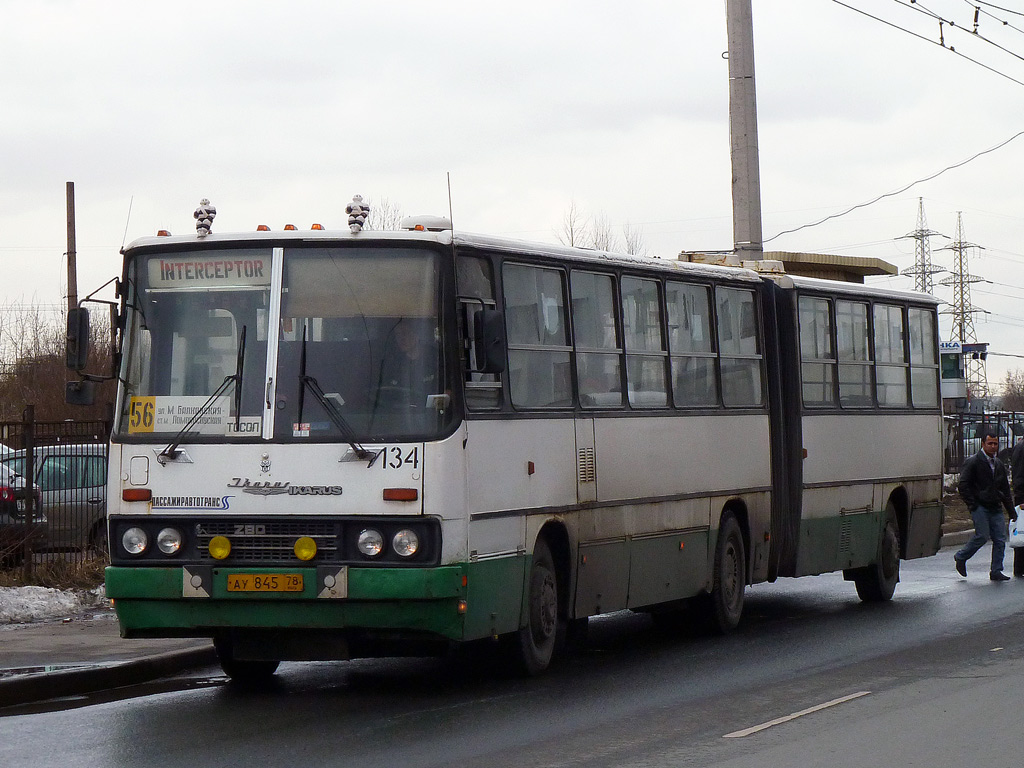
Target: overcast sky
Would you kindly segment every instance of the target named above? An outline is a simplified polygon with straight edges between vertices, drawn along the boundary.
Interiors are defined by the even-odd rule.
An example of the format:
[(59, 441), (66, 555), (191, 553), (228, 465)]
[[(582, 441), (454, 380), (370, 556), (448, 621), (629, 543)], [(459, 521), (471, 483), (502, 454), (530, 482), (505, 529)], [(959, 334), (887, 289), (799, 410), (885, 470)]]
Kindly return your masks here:
[[(241, 2), (169, 3), (0, 0), (0, 303), (60, 304), (65, 293), (65, 181), (75, 181), (80, 296), (118, 274), (121, 243), (166, 228), (178, 235), (194, 231), (193, 209), (206, 196), (218, 209), (215, 231), (253, 230), (257, 224), (344, 227), (344, 207), (354, 194), (398, 205), (404, 213), (449, 213), (446, 174), (450, 173), (456, 229), (554, 242), (568, 207), (640, 230), (649, 254), (670, 257), (681, 251), (732, 247), (725, 5), (723, 0), (523, 2)], [(985, 247), (970, 259), (971, 272), (990, 281), (972, 286), (973, 303), (991, 313), (976, 317), (977, 336), (1005, 356), (1024, 353), (1024, 136), (957, 169), (845, 216), (773, 239), (773, 235), (845, 210), (993, 148), (1024, 128), (1024, 0), (984, 5), (977, 36), (973, 35), (974, 6), (964, 0), (925, 0), (924, 7), (967, 30), (941, 25), (946, 50), (939, 46), (940, 22), (897, 0), (849, 0), (846, 4), (910, 31), (902, 31), (829, 0), (753, 0), (765, 249), (877, 256), (903, 269), (912, 266), (917, 210), (923, 196), (929, 227), (952, 238), (961, 210), (966, 240)], [(994, 384), (1024, 359), (991, 357), (988, 376)], [(949, 239), (932, 238), (933, 262), (952, 267)], [(913, 288), (912, 278), (885, 279), (892, 287)]]

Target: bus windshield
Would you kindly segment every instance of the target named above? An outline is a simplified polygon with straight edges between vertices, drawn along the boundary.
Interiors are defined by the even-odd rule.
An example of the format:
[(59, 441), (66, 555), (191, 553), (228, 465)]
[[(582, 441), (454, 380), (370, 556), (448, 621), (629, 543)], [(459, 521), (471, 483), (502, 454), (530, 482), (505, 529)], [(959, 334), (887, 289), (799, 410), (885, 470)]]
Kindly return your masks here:
[[(131, 320), (126, 331), (121, 434), (129, 437), (171, 439), (188, 425), (183, 442), (214, 442), (225, 439), (272, 439), (277, 442), (372, 442), (434, 438), (449, 429), (452, 412), (444, 370), (437, 255), (426, 248), (350, 246), (215, 250), (139, 256), (129, 266)], [(278, 280), (274, 281), (274, 258), (282, 259)]]

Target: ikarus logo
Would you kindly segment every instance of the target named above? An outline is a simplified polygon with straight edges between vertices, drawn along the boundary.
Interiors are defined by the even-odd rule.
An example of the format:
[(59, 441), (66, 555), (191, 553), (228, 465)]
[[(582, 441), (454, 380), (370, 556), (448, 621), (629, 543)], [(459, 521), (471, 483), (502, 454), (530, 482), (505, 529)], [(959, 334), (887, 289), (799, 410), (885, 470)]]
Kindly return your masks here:
[(342, 485), (294, 485), (289, 482), (273, 481), (253, 481), (248, 478), (241, 478), (235, 477), (228, 483), (227, 487), (241, 490), (243, 493), (266, 496), (286, 494), (296, 496), (335, 496), (342, 495), (343, 491)]

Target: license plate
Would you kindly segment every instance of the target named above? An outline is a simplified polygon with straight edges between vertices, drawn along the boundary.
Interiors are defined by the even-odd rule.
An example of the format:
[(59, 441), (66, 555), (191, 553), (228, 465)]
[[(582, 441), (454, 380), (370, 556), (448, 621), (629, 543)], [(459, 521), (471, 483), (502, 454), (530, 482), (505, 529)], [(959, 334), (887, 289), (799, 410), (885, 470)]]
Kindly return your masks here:
[(227, 574), (227, 592), (303, 592), (303, 574)]

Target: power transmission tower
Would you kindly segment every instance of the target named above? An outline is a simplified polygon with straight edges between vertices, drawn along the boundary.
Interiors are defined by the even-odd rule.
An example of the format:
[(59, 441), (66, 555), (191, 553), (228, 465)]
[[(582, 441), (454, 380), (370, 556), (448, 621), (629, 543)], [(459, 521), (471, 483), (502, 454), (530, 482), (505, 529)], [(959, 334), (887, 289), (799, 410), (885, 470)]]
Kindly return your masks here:
[[(982, 310), (972, 305), (970, 293), (970, 284), (983, 281), (980, 277), (971, 277), (968, 266), (968, 252), (972, 249), (981, 247), (964, 240), (962, 212), (958, 212), (956, 230), (953, 242), (941, 250), (952, 250), (955, 254), (955, 263), (951, 276), (941, 281), (940, 284), (952, 286), (953, 292), (952, 309), (943, 313), (952, 314), (952, 324), (950, 341), (959, 342), (961, 346), (977, 342), (974, 326), (974, 314)], [(985, 359), (980, 354), (965, 354), (965, 370), (969, 399), (987, 398), (989, 394)]]
[(932, 265), (931, 256), (930, 236), (935, 235), (942, 236), (938, 232), (928, 229), (923, 206), (923, 198), (919, 198), (919, 208), (916, 229), (903, 237), (916, 239), (914, 266), (903, 270), (903, 275), (915, 276), (915, 290), (930, 294), (934, 294), (933, 275), (943, 272), (942, 268)]

